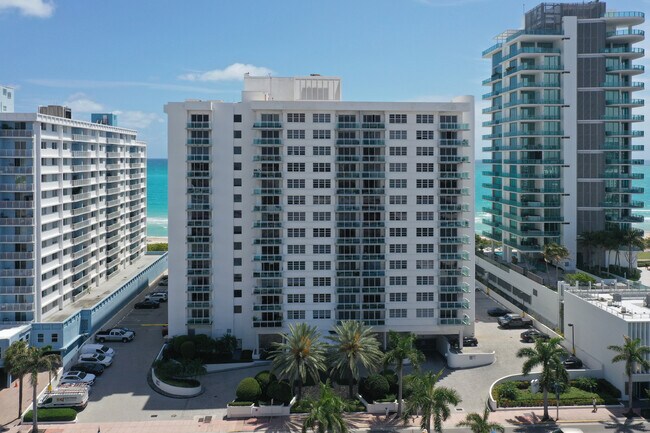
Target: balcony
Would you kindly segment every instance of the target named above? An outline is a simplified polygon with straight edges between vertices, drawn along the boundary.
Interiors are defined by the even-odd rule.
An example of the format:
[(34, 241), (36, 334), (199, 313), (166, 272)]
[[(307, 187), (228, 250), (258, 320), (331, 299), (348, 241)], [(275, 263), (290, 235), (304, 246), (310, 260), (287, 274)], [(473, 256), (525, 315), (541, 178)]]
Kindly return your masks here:
[(606, 38), (611, 40), (607, 42), (618, 43), (633, 43), (643, 41), (645, 32), (643, 30), (635, 29), (625, 29), (621, 30), (611, 31), (606, 33)]
[(601, 87), (610, 88), (616, 88), (617, 90), (628, 91), (632, 91), (643, 90), (645, 86), (643, 82), (630, 82), (619, 80), (621, 81), (611, 81), (603, 83)]
[(642, 99), (620, 98), (616, 99), (605, 100), (605, 106), (622, 106), (634, 108), (635, 107), (640, 107), (644, 106), (644, 100)]
[(504, 213), (503, 217), (521, 222), (532, 223), (536, 222), (549, 223), (554, 223), (563, 222), (564, 220), (562, 216), (552, 216), (530, 215), (520, 215), (509, 213)]
[(256, 195), (280, 195), (284, 192), (282, 188), (257, 188), (253, 190), (253, 194)]
[(442, 309), (468, 309), (470, 308), (470, 304), (469, 300), (465, 299), (461, 300), (463, 301), (451, 302), (439, 302), (439, 308)]
[(606, 48), (600, 51), (609, 56), (620, 56), (621, 58), (636, 59), (640, 58), (644, 56), (644, 48), (621, 47), (616, 48)]
[(282, 172), (280, 171), (262, 171), (258, 169), (255, 169), (253, 173), (253, 177), (256, 178), (262, 178), (260, 179), (269, 178), (281, 178), (282, 176)]
[(3, 302), (0, 306), (0, 312), (28, 312), (34, 310), (34, 303), (9, 303)]
[(282, 127), (282, 123), (277, 121), (262, 121), (260, 122), (256, 122), (253, 124), (253, 128), (258, 129), (281, 129)]
[(468, 283), (463, 283), (459, 285), (447, 285), (439, 286), (440, 293), (469, 293), (470, 289), (470, 288)]
[(606, 67), (606, 72), (614, 72), (625, 73), (628, 75), (635, 75), (642, 74), (645, 69), (645, 65), (631, 65), (619, 64), (621, 65)]
[(550, 54), (555, 54), (560, 55), (562, 50), (553, 48), (529, 47), (524, 47), (512, 50), (506, 55), (502, 57), (499, 61), (499, 63), (503, 63), (506, 61), (526, 53), (527, 56), (538, 55), (542, 56)]
[(607, 20), (608, 23), (612, 23), (618, 25), (635, 25), (643, 23), (645, 14), (643, 12), (629, 11), (624, 11), (620, 12), (606, 12), (604, 16)]
[(565, 100), (560, 99), (536, 98), (523, 98), (517, 99), (503, 104), (503, 108), (507, 108), (516, 106), (537, 105), (563, 105)]
[(620, 115), (608, 116), (606, 115), (602, 116), (602, 119), (608, 121), (623, 121), (640, 122), (644, 121), (644, 115), (634, 115), (626, 114), (628, 115), (618, 114)]
[(283, 255), (256, 255), (254, 256), (253, 257), (253, 261), (268, 262), (278, 262), (283, 260)]
[(253, 311), (282, 311), (282, 304), (254, 304), (253, 307)]
[(252, 208), (254, 212), (282, 212), (283, 208), (281, 205), (256, 205)]
[(187, 145), (211, 145), (211, 139), (209, 138), (188, 138), (187, 141)]
[(211, 123), (209, 122), (188, 122), (187, 125), (187, 129), (210, 129), (211, 127)]
[(337, 139), (336, 142), (337, 145), (358, 145), (360, 144), (360, 140), (358, 139)]
[(383, 139), (363, 139), (362, 141), (362, 145), (385, 146), (385, 140)]
[(440, 130), (451, 131), (468, 131), (469, 129), (469, 124), (465, 123), (441, 123), (439, 124), (439, 128)]
[(547, 82), (540, 82), (524, 81), (500, 89), (496, 89), (493, 91), (482, 95), (482, 99), (486, 100), (487, 99), (501, 95), (505, 93), (513, 91), (518, 89), (529, 88), (548, 88), (561, 87), (561, 83), (559, 81)]
[(365, 122), (361, 124), (361, 128), (364, 129), (385, 129), (385, 124), (382, 122)]
[(0, 131), (0, 137), (15, 138), (32, 138), (34, 135), (34, 131), (30, 130), (7, 130), (3, 129), (1, 130)]
[(460, 251), (462, 252), (452, 253), (439, 253), (438, 256), (439, 260), (446, 261), (451, 261), (460, 260), (462, 261), (469, 260), (469, 252), (465, 251)]
[(467, 326), (471, 324), (470, 323), (469, 317), (466, 317), (462, 318), (439, 318), (438, 320), (438, 324), (441, 325), (463, 325)]
[(256, 328), (281, 328), (282, 326), (282, 320), (272, 321), (274, 320), (268, 321), (270, 320), (262, 320), (256, 317), (253, 317), (253, 327)]
[(619, 194), (643, 194), (646, 190), (642, 187), (606, 187), (605, 190), (606, 193)]
[(211, 325), (213, 321), (209, 318), (188, 318), (186, 322), (188, 326), (189, 325)]
[(511, 75), (523, 71), (563, 71), (564, 67), (561, 65), (533, 65), (523, 64), (516, 67), (506, 67), (505, 69), (504, 76)]
[(484, 57), (493, 52), (501, 48), (503, 44), (500, 42), (486, 49), (482, 52), (482, 56)]
[(35, 257), (33, 252), (0, 252), (0, 260), (31, 260)]
[(281, 162), (283, 159), (281, 155), (254, 155), (253, 157), (253, 161), (256, 162)]
[(640, 209), (644, 208), (644, 201), (619, 202), (613, 201), (606, 201), (599, 203), (601, 207), (609, 208), (613, 208), (636, 209)]
[(442, 146), (454, 146), (465, 147), (469, 146), (469, 141), (465, 139), (440, 139), (439, 141), (439, 145)]
[(464, 163), (469, 162), (469, 157), (467, 156), (439, 156), (438, 159), (438, 163)]
[(282, 145), (282, 139), (278, 138), (259, 138), (253, 140), (253, 144), (256, 145)]
[(443, 195), (468, 196), (469, 194), (469, 189), (467, 188), (443, 188), (438, 190), (438, 194), (442, 196)]
[(503, 239), (503, 243), (511, 247), (523, 252), (543, 252), (543, 245), (533, 244), (521, 244), (509, 239)]
[(617, 215), (605, 215), (606, 222), (627, 224), (628, 223), (640, 223), (644, 222), (644, 216), (639, 214), (634, 214), (630, 215), (623, 216)]
[(640, 130), (631, 130), (623, 131), (625, 130), (613, 131), (607, 131), (606, 129), (605, 134), (607, 136), (612, 136), (633, 137), (643, 137), (644, 135), (644, 131)]
[(604, 173), (601, 177), (608, 179), (623, 179), (640, 180), (644, 179), (644, 174), (642, 173)]
[(338, 122), (336, 126), (337, 129), (360, 129), (360, 124), (355, 122)]

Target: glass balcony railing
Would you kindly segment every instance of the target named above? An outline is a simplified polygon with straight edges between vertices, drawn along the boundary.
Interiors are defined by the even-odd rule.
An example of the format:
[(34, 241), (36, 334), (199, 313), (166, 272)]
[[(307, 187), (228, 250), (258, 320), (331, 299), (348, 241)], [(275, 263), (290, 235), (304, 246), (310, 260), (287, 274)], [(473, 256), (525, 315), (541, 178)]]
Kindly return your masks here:
[(282, 140), (278, 138), (259, 138), (253, 140), (253, 144), (256, 145), (280, 145), (282, 144)]
[(643, 37), (645, 33), (643, 30), (635, 29), (625, 29), (623, 30), (619, 30), (607, 32), (606, 35), (607, 38), (624, 37), (628, 37), (632, 36), (637, 37)]
[(606, 215), (605, 218), (607, 222), (618, 223), (639, 223), (644, 222), (644, 216), (637, 214), (630, 215), (626, 215), (622, 216), (618, 215)]
[(277, 121), (262, 121), (260, 122), (256, 122), (253, 124), (253, 128), (260, 129), (281, 129), (282, 127), (282, 123)]

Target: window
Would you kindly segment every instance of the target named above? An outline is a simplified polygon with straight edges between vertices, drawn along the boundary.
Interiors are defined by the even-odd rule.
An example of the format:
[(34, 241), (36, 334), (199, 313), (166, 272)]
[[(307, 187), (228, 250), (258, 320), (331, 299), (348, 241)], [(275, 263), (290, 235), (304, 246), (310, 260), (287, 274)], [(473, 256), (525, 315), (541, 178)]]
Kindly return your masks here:
[(390, 211), (389, 216), (390, 221), (406, 221), (407, 219), (407, 212), (391, 212)]
[(304, 320), (305, 318), (305, 311), (303, 310), (288, 310), (287, 313), (287, 318), (290, 320)]
[(292, 222), (301, 221), (305, 221), (306, 212), (288, 212), (288, 221)]
[(435, 251), (435, 245), (433, 244), (417, 244), (416, 247), (416, 252), (419, 253), (434, 253)]
[(242, 296), (242, 290), (240, 289), (235, 289), (233, 293), (233, 297), (237, 298), (241, 298)]
[(238, 186), (242, 186), (242, 179), (240, 178), (234, 178), (233, 181), (233, 186), (237, 187)]
[(416, 263), (416, 269), (434, 269), (435, 267), (435, 261), (433, 260), (417, 260)]
[(417, 130), (419, 131), (416, 131), (416, 140), (433, 140), (434, 138), (434, 131), (421, 130)]
[(305, 205), (305, 196), (299, 195), (289, 195), (287, 198), (287, 204), (290, 205)]
[(405, 309), (389, 309), (389, 318), (407, 318), (407, 310)]
[(407, 170), (407, 163), (389, 163), (389, 171), (392, 172), (406, 172)]
[(331, 213), (329, 212), (313, 212), (313, 221), (330, 221), (331, 219)]
[(242, 153), (242, 149), (241, 146), (234, 146), (233, 149), (233, 153), (236, 155), (240, 155)]
[(433, 318), (435, 309), (433, 308), (419, 308), (417, 309), (416, 310), (416, 317), (419, 318)]
[(407, 179), (389, 179), (389, 187), (392, 188), (407, 188)]
[(287, 302), (290, 303), (305, 303), (305, 294), (288, 294), (287, 297)]
[(407, 196), (405, 195), (393, 195), (389, 196), (389, 203), (392, 205), (406, 205), (407, 203)]
[(407, 154), (407, 147), (403, 146), (393, 146), (389, 148), (389, 152), (391, 156), (406, 156)]
[(416, 166), (416, 172), (434, 172), (435, 170), (435, 164), (433, 163), (417, 163)]
[(331, 228), (313, 228), (313, 237), (331, 237)]
[(315, 254), (330, 254), (331, 252), (331, 245), (322, 245), (318, 244), (320, 245), (313, 245), (312, 250), (314, 255)]
[(234, 226), (234, 234), (242, 234), (242, 226)]
[(390, 244), (389, 247), (389, 252), (392, 253), (407, 253), (408, 244)]
[(389, 284), (393, 286), (403, 286), (407, 285), (407, 277), (405, 276), (390, 276), (389, 279)]
[(233, 213), (233, 218), (237, 219), (238, 218), (242, 218), (242, 211), (240, 210), (234, 210)]
[(240, 194), (234, 194), (233, 197), (233, 202), (236, 203), (241, 203), (242, 201), (242, 195)]
[(287, 146), (287, 152), (289, 156), (304, 156), (305, 154), (305, 146)]
[(435, 187), (435, 183), (434, 179), (417, 179), (416, 182), (416, 188), (433, 188)]
[(430, 124), (434, 123), (434, 115), (432, 114), (420, 114), (416, 115), (416, 123), (425, 123)]
[(58, 341), (58, 333), (52, 333), (51, 336), (51, 342), (53, 343), (57, 343)]
[(393, 130), (389, 131), (389, 138), (393, 140), (406, 140), (407, 138), (407, 131), (405, 130)]
[(242, 266), (242, 258), (234, 258), (233, 261), (233, 265), (236, 266)]
[(419, 237), (431, 237), (435, 236), (435, 229), (431, 227), (420, 227), (416, 228), (416, 236)]
[(287, 139), (305, 139), (305, 130), (287, 130)]
[(452, 123), (454, 124), (458, 122), (458, 116), (454, 115), (443, 115), (445, 116), (440, 116), (440, 123)]
[(319, 196), (313, 196), (313, 204), (316, 205), (330, 205), (331, 203), (331, 196), (323, 196), (317, 195)]
[(298, 188), (305, 188), (305, 179), (287, 179), (287, 188), (293, 189)]
[(331, 171), (331, 167), (330, 163), (313, 163), (313, 172), (329, 172)]
[(393, 237), (406, 237), (407, 235), (407, 228), (390, 228), (389, 231), (390, 236)]
[(287, 231), (288, 237), (305, 237), (306, 232), (304, 228), (288, 228)]
[(291, 163), (287, 163), (287, 171), (290, 172), (304, 172), (305, 170), (305, 163), (300, 163), (295, 162)]
[(331, 130), (313, 130), (312, 133), (312, 138), (315, 139), (330, 139), (331, 137)]
[(37, 342), (39, 343), (43, 343), (44, 341), (44, 334), (40, 333), (38, 334), (37, 335)]
[(331, 286), (331, 277), (313, 277), (312, 281), (314, 287), (327, 287)]
[(242, 163), (240, 162), (234, 162), (233, 169), (236, 171), (241, 171), (242, 169)]
[(233, 305), (233, 310), (234, 314), (241, 314), (242, 312), (242, 306), (240, 305), (235, 305), (234, 307)]
[(314, 261), (313, 264), (313, 270), (331, 270), (331, 262), (327, 261)]
[(431, 302), (435, 301), (435, 293), (433, 292), (417, 292), (416, 295), (416, 301), (419, 302)]
[(417, 276), (416, 279), (416, 283), (418, 286), (429, 285), (433, 285), (435, 284), (434, 279), (435, 281), (435, 276)]
[(240, 114), (234, 114), (233, 118), (233, 122), (236, 123), (241, 123), (242, 121), (242, 115)]
[(407, 302), (408, 297), (406, 292), (399, 292), (395, 293), (390, 293), (389, 296), (389, 301), (392, 302)]
[(398, 269), (407, 269), (407, 260), (390, 260), (389, 263), (389, 269), (393, 270)]
[(405, 114), (389, 114), (389, 123), (395, 123), (406, 124), (407, 122), (407, 115)]
[(331, 180), (329, 179), (315, 179), (313, 180), (312, 181), (312, 187), (316, 189), (323, 188), (330, 188), (331, 186)]
[(242, 278), (242, 274), (233, 274), (233, 281), (236, 282), (242, 282), (243, 276)]
[(305, 278), (303, 277), (295, 277), (291, 278), (287, 278), (287, 286), (290, 287), (304, 287), (305, 285)]
[(421, 156), (434, 156), (435, 151), (435, 147), (428, 146), (426, 147), (422, 146), (418, 146), (417, 148), (416, 146), (416, 155)]
[(331, 153), (331, 148), (327, 146), (314, 146), (313, 149), (313, 155), (317, 156), (330, 155)]
[(242, 131), (238, 130), (234, 130), (233, 133), (233, 138), (238, 139), (242, 138)]
[(331, 317), (331, 311), (329, 310), (314, 310), (313, 313), (313, 319), (330, 319)]
[(417, 212), (416, 215), (416, 220), (421, 221), (431, 221), (435, 220), (435, 212), (428, 211), (426, 212)]
[(290, 254), (305, 254), (306, 249), (306, 245), (288, 245), (287, 248), (287, 253)]
[(417, 196), (416, 197), (416, 203), (420, 205), (429, 205), (434, 204), (435, 198), (435, 196), (431, 195), (419, 195)]
[(327, 303), (331, 302), (331, 294), (313, 294), (313, 303)]
[(242, 242), (234, 242), (233, 245), (233, 250), (242, 250)]
[(304, 123), (305, 121), (305, 114), (303, 113), (288, 113), (287, 116), (287, 122), (294, 123)]
[(331, 115), (327, 113), (314, 113), (313, 116), (313, 123), (330, 123), (331, 121)]

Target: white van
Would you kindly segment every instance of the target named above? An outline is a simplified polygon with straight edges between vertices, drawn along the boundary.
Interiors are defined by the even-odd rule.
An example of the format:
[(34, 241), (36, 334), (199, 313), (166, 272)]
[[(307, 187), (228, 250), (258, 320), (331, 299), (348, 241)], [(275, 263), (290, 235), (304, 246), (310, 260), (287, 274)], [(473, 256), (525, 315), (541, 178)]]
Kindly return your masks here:
[(82, 354), (95, 354), (108, 356), (112, 357), (115, 355), (115, 351), (111, 348), (101, 344), (87, 344), (82, 346), (80, 352)]
[(73, 385), (66, 385), (58, 387), (54, 390), (45, 392), (38, 402), (38, 408), (70, 408), (81, 409), (85, 408), (88, 402), (89, 387), (87, 385), (79, 384)]

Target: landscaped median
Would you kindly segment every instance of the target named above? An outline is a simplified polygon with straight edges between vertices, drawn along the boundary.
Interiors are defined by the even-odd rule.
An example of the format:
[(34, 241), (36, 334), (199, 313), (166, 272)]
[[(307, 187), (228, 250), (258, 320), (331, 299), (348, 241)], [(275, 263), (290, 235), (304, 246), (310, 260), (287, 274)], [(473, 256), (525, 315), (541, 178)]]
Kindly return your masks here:
[[(71, 408), (44, 408), (37, 410), (38, 418), (39, 422), (55, 423), (58, 422), (76, 422), (77, 415), (77, 411)], [(33, 420), (33, 411), (29, 410), (23, 417), (23, 423), (31, 423)]]

